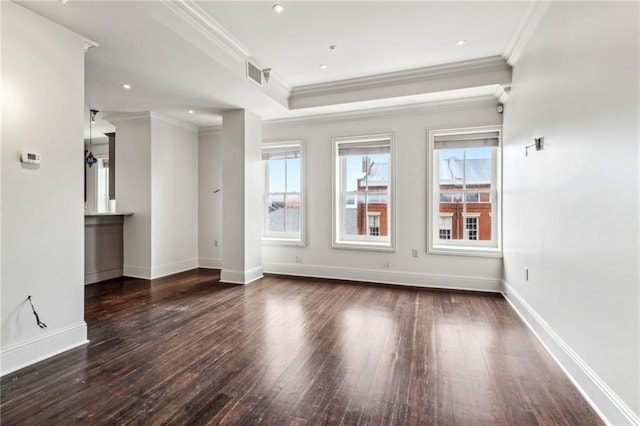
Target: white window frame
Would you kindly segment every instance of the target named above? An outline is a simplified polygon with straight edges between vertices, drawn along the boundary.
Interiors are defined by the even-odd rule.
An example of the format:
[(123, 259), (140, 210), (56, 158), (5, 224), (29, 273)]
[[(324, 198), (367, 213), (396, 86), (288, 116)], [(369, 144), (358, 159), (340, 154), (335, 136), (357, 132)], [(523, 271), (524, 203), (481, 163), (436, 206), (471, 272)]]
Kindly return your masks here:
[(263, 244), (268, 245), (294, 246), (303, 247), (306, 245), (306, 208), (305, 165), (305, 140), (294, 140), (292, 141), (270, 141), (262, 143), (262, 151), (278, 149), (290, 149), (299, 151), (300, 165), (300, 206), (301, 210), (300, 215), (300, 230), (299, 234), (290, 234), (268, 233), (268, 214), (267, 199), (269, 194), (268, 182), (268, 169), (265, 160), (262, 161), (263, 173), (263, 201), (262, 240)]
[[(332, 138), (332, 156), (333, 160), (332, 181), (333, 194), (332, 201), (332, 248), (395, 252), (396, 242), (396, 188), (395, 163), (396, 159), (395, 148), (395, 132), (368, 135)], [(341, 187), (341, 175), (346, 173), (345, 162), (341, 160), (339, 153), (340, 146), (344, 144), (361, 144), (367, 142), (389, 144), (390, 157), (389, 166), (388, 207), (388, 237), (375, 237), (367, 235), (345, 237), (343, 224), (345, 223), (344, 212), (341, 203), (342, 196), (346, 189)]]
[[(502, 222), (501, 218), (502, 206), (502, 125), (452, 129), (428, 130), (428, 167), (429, 171), (427, 182), (428, 193), (427, 218), (427, 252), (433, 254), (445, 254), (502, 258)], [(439, 219), (442, 214), (439, 210), (440, 198), (440, 191), (436, 186), (439, 182), (439, 158), (435, 148), (434, 139), (438, 136), (465, 136), (469, 137), (476, 133), (498, 132), (498, 145), (495, 150), (492, 163), (492, 177), (490, 199), (493, 203), (490, 215), (492, 232), (492, 237), (491, 241), (475, 240), (439, 240)], [(478, 213), (467, 213), (465, 217), (472, 217)], [(478, 220), (478, 237), (480, 234), (480, 220)], [(464, 224), (464, 231), (466, 234), (466, 218)], [(486, 192), (470, 190), (469, 192)]]

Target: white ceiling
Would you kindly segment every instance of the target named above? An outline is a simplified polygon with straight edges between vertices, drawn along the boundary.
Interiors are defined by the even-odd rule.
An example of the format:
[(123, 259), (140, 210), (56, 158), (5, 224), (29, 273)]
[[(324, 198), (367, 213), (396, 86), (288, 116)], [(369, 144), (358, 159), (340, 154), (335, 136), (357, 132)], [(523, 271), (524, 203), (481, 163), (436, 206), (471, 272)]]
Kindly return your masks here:
[[(302, 86), (502, 55), (507, 52), (531, 14), (532, 2), (450, 2), (414, 1), (407, 2), (355, 1), (282, 1), (285, 11), (277, 15), (271, 7), (276, 1), (190, 1), (168, 2), (90, 1), (68, 0), (67, 4), (57, 1), (24, 1), (19, 4), (55, 21), (100, 45), (86, 52), (86, 104), (101, 111), (93, 134), (113, 129), (99, 119), (112, 113), (153, 111), (200, 127), (221, 124), (221, 111), (231, 108), (247, 108), (266, 118), (282, 117), (305, 114), (299, 110), (291, 113), (286, 106), (286, 95), (292, 89)], [(244, 78), (244, 61), (248, 57), (262, 68), (272, 68), (273, 76), (268, 87), (260, 87)], [(462, 91), (406, 97), (408, 102), (479, 94), (476, 88), (468, 93)], [(403, 97), (391, 95), (392, 101), (381, 99), (376, 102), (360, 102), (351, 108), (367, 108), (391, 103), (397, 105), (403, 103)], [(344, 110), (345, 104), (314, 109), (307, 111), (327, 113)], [(121, 83), (131, 83), (132, 90), (122, 90)], [(456, 40), (465, 39), (465, 46), (456, 46)], [(331, 44), (338, 45), (334, 52), (329, 49)], [(318, 66), (328, 64), (324, 70)]]

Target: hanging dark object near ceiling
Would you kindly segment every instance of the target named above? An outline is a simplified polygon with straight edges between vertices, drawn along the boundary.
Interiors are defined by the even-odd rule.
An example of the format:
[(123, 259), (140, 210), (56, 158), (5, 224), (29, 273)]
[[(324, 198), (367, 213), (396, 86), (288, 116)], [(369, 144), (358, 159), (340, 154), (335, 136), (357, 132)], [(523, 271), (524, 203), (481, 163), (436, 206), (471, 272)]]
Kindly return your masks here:
[(96, 115), (99, 111), (94, 109), (90, 109), (90, 129), (89, 148), (87, 153), (85, 157), (85, 163), (90, 167), (91, 167), (98, 161), (96, 157), (93, 155), (91, 150), (92, 144), (92, 124), (95, 123), (95, 119)]

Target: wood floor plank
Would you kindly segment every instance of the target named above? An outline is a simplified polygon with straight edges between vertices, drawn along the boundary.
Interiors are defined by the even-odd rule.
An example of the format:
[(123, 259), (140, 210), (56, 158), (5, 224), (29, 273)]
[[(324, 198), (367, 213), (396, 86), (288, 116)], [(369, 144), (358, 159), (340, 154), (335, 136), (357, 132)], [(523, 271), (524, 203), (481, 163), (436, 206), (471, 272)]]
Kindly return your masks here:
[(195, 270), (151, 281), (121, 278), (85, 287), (85, 313), (90, 343), (2, 377), (0, 393), (1, 424), (171, 424), (378, 425), (397, 424), (532, 425), (536, 424), (601, 425), (601, 421), (502, 296), (305, 278), (269, 276), (247, 286), (221, 284), (218, 271)]

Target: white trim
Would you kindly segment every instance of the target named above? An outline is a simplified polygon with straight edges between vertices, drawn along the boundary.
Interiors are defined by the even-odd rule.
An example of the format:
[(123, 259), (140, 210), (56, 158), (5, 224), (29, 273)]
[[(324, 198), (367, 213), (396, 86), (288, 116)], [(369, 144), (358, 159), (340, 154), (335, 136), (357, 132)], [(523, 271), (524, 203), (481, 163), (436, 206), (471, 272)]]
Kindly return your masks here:
[(106, 280), (123, 276), (123, 268), (114, 268), (112, 269), (106, 270), (85, 274), (84, 279), (84, 284), (87, 285)]
[(151, 268), (147, 267), (140, 266), (134, 265), (126, 265), (126, 263), (123, 267), (123, 276), (127, 277), (143, 279), (147, 279), (147, 280), (151, 279)]
[(222, 269), (221, 271), (220, 282), (225, 283), (239, 284), (243, 285), (248, 284), (259, 279), (263, 278), (263, 265), (248, 270), (242, 271), (238, 270)]
[(344, 280), (420, 287), (475, 291), (495, 293), (500, 293), (502, 280), (498, 278), (425, 273), (417, 272), (409, 272), (394, 270), (377, 270), (348, 267), (335, 267), (316, 265), (288, 263), (274, 263), (264, 262), (263, 267), (265, 273)]
[[(396, 248), (396, 187), (396, 132), (340, 137), (332, 137), (332, 248), (383, 251), (395, 252)], [(389, 179), (390, 183), (388, 189), (389, 196), (387, 217), (388, 223), (388, 242), (380, 238), (375, 238), (363, 235), (361, 240), (353, 239), (345, 239), (343, 234), (344, 228), (341, 222), (344, 221), (343, 210), (340, 205), (340, 195), (344, 188), (337, 188), (342, 183), (340, 178), (344, 164), (339, 154), (339, 145), (366, 141), (389, 141)]]
[(84, 37), (83, 36), (84, 49), (85, 53), (89, 51), (89, 49), (97, 47), (101, 46), (96, 42), (88, 38)]
[(161, 0), (162, 4), (200, 33), (207, 39), (215, 44), (237, 60), (245, 60), (252, 55), (250, 51), (228, 31), (196, 3), (190, 0), (180, 0), (176, 1), (170, 0)]
[(640, 418), (589, 366), (553, 329), (518, 292), (505, 281), (503, 281), (503, 295), (516, 312), (533, 333), (591, 406), (606, 423), (612, 425), (620, 425), (625, 424), (640, 425)]
[(272, 125), (302, 123), (313, 122), (334, 122), (342, 120), (350, 120), (383, 116), (395, 113), (409, 112), (416, 113), (426, 113), (436, 111), (445, 111), (458, 110), (484, 106), (491, 107), (497, 107), (498, 103), (493, 95), (462, 98), (412, 103), (407, 104), (378, 107), (373, 107), (362, 109), (355, 108), (347, 111), (335, 112), (319, 112), (307, 114), (302, 116), (267, 118), (263, 119), (263, 125)]
[(215, 136), (222, 135), (222, 125), (214, 125), (212, 126), (200, 127), (199, 130), (199, 136)]
[(3, 348), (0, 354), (1, 375), (7, 374), (41, 361), (89, 342), (87, 339), (87, 326), (85, 320), (81, 322), (32, 338), (13, 344)]
[(449, 77), (454, 74), (475, 75), (480, 72), (488, 70), (511, 71), (504, 58), (499, 56), (483, 58), (425, 67), (354, 78), (320, 83), (294, 87), (291, 94), (291, 98), (312, 96), (330, 93), (350, 91), (365, 88), (369, 90), (374, 86), (386, 86), (414, 82), (421, 82)]
[[(502, 225), (501, 221), (502, 201), (502, 125), (496, 125), (464, 128), (432, 129), (427, 131), (427, 160), (430, 170), (427, 174), (427, 253), (449, 255), (455, 255), (502, 258)], [(439, 176), (439, 164), (435, 163), (434, 137), (439, 136), (472, 134), (473, 133), (498, 132), (499, 144), (492, 159), (492, 169), (495, 174), (492, 179), (492, 187), (489, 191), (492, 195), (493, 210), (497, 213), (495, 219), (492, 215), (492, 240), (439, 240), (438, 220), (441, 214), (437, 209), (440, 201), (436, 197), (435, 183)], [(480, 213), (468, 213), (464, 216), (479, 217)], [(474, 192), (474, 190), (459, 190), (466, 196), (467, 192)], [(480, 229), (480, 224), (478, 220), (478, 236)], [(476, 192), (488, 192), (479, 190)], [(466, 233), (466, 223), (464, 229)]]
[(160, 120), (186, 129), (197, 133), (200, 129), (196, 126), (152, 111), (145, 111), (143, 112), (116, 114), (104, 117), (104, 120), (108, 121), (113, 124), (128, 121), (147, 118)]
[(221, 269), (222, 267), (222, 259), (220, 258), (199, 258), (198, 261), (198, 268), (217, 269)]
[(187, 271), (198, 267), (198, 258), (189, 259), (169, 264), (157, 266), (153, 266), (151, 269), (151, 279), (161, 278), (162, 277), (175, 274), (181, 272)]
[(295, 246), (302, 247), (306, 247), (306, 219), (307, 215), (306, 208), (306, 143), (305, 139), (294, 139), (292, 140), (284, 140), (262, 141), (261, 150), (282, 147), (294, 147), (298, 149), (300, 161), (300, 206), (302, 210), (300, 217), (300, 230), (299, 237), (289, 237), (293, 234), (282, 235), (266, 233), (266, 205), (264, 205), (267, 193), (266, 189), (267, 185), (267, 172), (263, 165), (263, 200), (262, 213), (263, 217), (262, 222), (262, 240), (263, 244), (272, 245)]
[(525, 47), (543, 18), (551, 2), (551, 1), (534, 0), (528, 7), (522, 19), (512, 37), (508, 43), (502, 56), (506, 60), (509, 65), (514, 66), (517, 62)]

